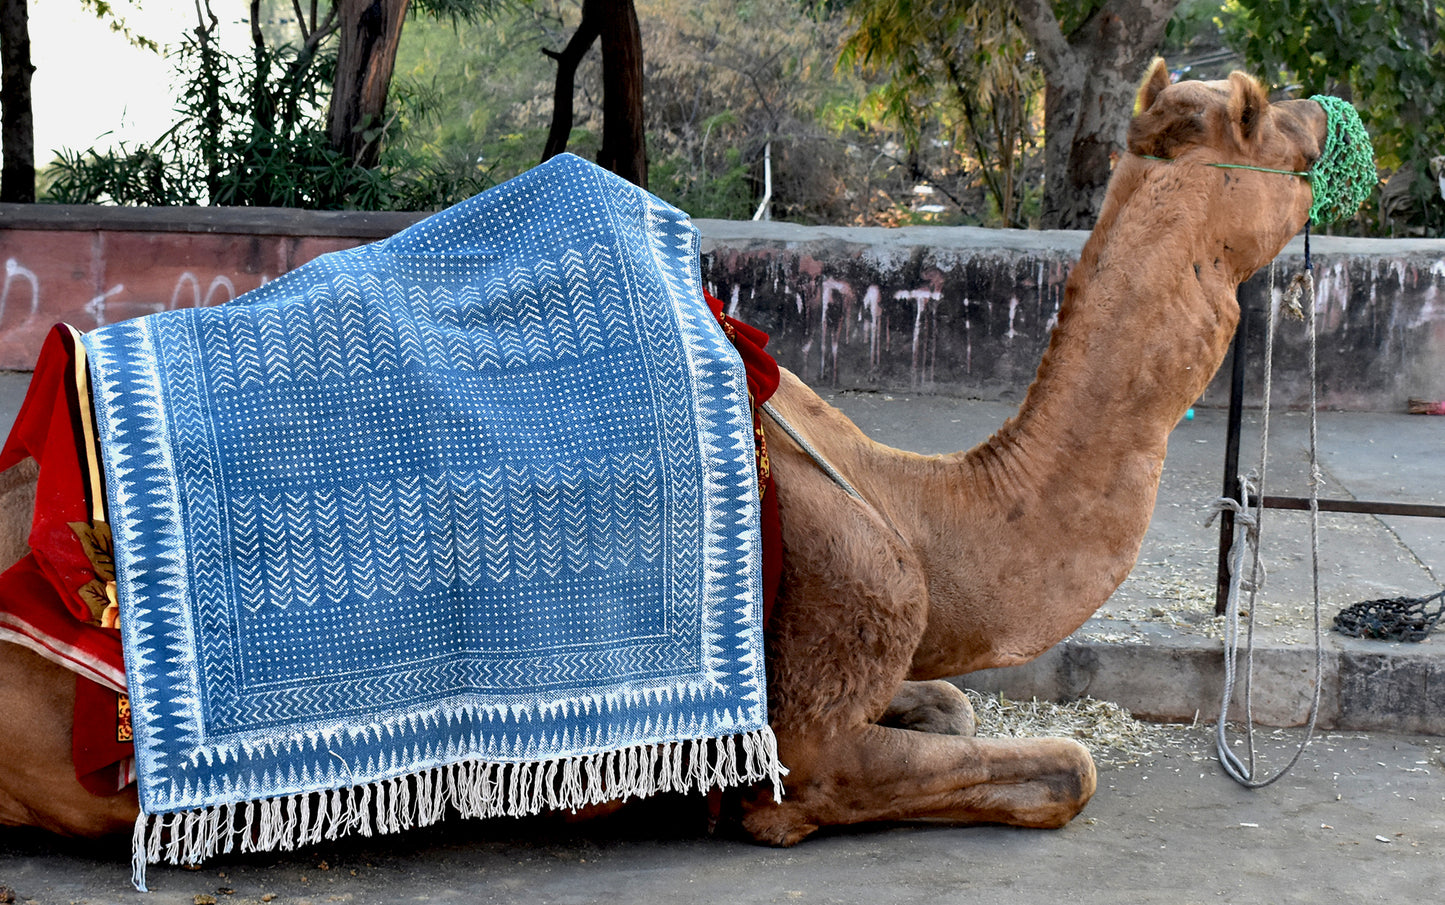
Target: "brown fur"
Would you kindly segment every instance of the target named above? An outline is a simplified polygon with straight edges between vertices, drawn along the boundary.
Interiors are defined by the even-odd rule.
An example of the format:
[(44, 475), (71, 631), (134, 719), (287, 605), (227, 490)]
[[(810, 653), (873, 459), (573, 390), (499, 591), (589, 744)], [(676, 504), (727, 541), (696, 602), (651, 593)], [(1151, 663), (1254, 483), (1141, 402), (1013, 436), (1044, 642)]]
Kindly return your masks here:
[[(1128, 154), (1119, 162), (1096, 227), (1071, 275), (1052, 341), (1019, 413), (985, 443), (966, 453), (928, 457), (881, 447), (786, 371), (774, 405), (858, 487), (867, 504), (847, 496), (777, 431), (770, 446), (784, 533), (784, 577), (768, 640), (770, 718), (789, 774), (782, 802), (761, 791), (749, 803), (743, 825), (760, 841), (791, 845), (821, 826), (914, 817), (1058, 827), (1074, 817), (1095, 791), (1094, 765), (1084, 747), (1066, 740), (991, 740), (970, 737), (957, 700), (926, 680), (1027, 661), (1068, 635), (1105, 601), (1133, 566), (1153, 505), (1169, 433), (1221, 363), (1238, 318), (1237, 284), (1272, 258), (1303, 225), (1311, 198), (1304, 179), (1200, 166), (1221, 161), (1303, 171), (1319, 153), (1326, 118), (1318, 105), (1304, 100), (1272, 105), (1248, 77), (1171, 86), (1161, 60), (1145, 81), (1128, 141), (1131, 152), (1171, 158), (1166, 163)], [(70, 677), (12, 645), (0, 644), (0, 741), (0, 820), (86, 834), (129, 828), (135, 799), (79, 798), (68, 757)], [(910, 731), (910, 721), (942, 732)]]

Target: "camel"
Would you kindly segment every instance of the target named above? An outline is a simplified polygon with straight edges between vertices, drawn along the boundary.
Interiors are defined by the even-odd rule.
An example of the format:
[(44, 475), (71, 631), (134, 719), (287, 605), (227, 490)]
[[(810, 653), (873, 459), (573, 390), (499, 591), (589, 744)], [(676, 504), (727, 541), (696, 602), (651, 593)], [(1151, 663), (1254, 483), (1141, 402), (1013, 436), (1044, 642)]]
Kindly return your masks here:
[[(1219, 368), (1237, 323), (1236, 286), (1277, 254), (1307, 221), (1310, 184), (1297, 176), (1207, 166), (1226, 162), (1302, 172), (1321, 154), (1327, 115), (1314, 101), (1269, 102), (1259, 84), (1239, 72), (1222, 81), (1172, 84), (1158, 60), (1139, 91), (1137, 110), (1098, 221), (1069, 279), (1048, 350), (1018, 413), (981, 446), (951, 455), (924, 456), (880, 446), (786, 371), (772, 405), (859, 491), (852, 497), (778, 430), (770, 433), (770, 452), (783, 529), (783, 578), (766, 637), (770, 718), (787, 769), (783, 798), (756, 788), (744, 800), (742, 827), (759, 842), (791, 846), (823, 826), (918, 819), (1059, 828), (1080, 812), (1096, 789), (1095, 766), (1083, 745), (1063, 739), (1003, 740), (975, 737), (966, 697), (943, 678), (1028, 661), (1072, 633), (1112, 594), (1134, 564), (1152, 511), (1170, 432)], [(0, 644), (0, 821), (84, 836), (131, 830), (137, 811), (134, 787), (110, 799), (90, 796), (76, 783), (69, 753), (74, 678), (16, 645)]]

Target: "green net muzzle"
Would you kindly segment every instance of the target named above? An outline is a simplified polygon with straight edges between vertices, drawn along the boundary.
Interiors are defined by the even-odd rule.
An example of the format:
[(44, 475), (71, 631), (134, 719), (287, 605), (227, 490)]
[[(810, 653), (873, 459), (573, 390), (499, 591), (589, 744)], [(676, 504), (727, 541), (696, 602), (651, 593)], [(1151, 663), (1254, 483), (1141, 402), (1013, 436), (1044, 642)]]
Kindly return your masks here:
[(1355, 108), (1349, 103), (1336, 97), (1317, 95), (1310, 98), (1324, 109), (1327, 115), (1327, 136), (1321, 155), (1306, 173), (1314, 196), (1309, 215), (1311, 222), (1318, 224), (1331, 223), (1351, 217), (1369, 196), (1379, 181), (1371, 141)]

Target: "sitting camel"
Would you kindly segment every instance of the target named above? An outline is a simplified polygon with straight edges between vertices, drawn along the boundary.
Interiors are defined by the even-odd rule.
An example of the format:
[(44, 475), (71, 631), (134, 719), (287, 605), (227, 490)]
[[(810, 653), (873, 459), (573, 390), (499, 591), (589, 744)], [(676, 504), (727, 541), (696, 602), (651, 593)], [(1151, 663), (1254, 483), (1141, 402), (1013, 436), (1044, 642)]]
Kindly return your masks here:
[[(977, 449), (950, 455), (922, 456), (878, 445), (787, 372), (772, 404), (862, 495), (848, 495), (796, 446), (775, 431), (770, 451), (783, 528), (783, 577), (767, 640), (770, 719), (788, 775), (782, 800), (758, 789), (745, 804), (744, 828), (761, 842), (790, 846), (822, 826), (920, 818), (1057, 828), (1079, 813), (1095, 790), (1095, 770), (1086, 748), (1067, 739), (995, 740), (973, 737), (966, 697), (939, 678), (1028, 661), (1074, 631), (1108, 598), (1132, 568), (1150, 518), (1170, 432), (1221, 364), (1238, 318), (1235, 288), (1275, 256), (1305, 223), (1311, 202), (1310, 184), (1295, 176), (1207, 166), (1226, 162), (1302, 172), (1321, 154), (1327, 115), (1311, 100), (1270, 104), (1258, 84), (1238, 72), (1225, 81), (1172, 84), (1161, 60), (1149, 73), (1098, 223), (1069, 279), (1051, 343), (1019, 413)], [(78, 785), (71, 762), (73, 676), (19, 646), (0, 643), (0, 821), (82, 836), (131, 830), (138, 811), (134, 787), (112, 798), (93, 797)]]

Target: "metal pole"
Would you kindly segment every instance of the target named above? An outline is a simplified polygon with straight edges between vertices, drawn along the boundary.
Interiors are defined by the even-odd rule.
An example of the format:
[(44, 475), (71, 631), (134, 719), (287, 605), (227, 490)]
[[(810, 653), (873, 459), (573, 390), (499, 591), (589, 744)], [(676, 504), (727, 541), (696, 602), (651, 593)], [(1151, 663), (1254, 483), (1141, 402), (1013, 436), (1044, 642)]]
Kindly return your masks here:
[(771, 216), (770, 204), (772, 192), (771, 153), (771, 141), (765, 144), (764, 167), (764, 195), (751, 220), (758, 221), (771, 221)]
[[(1244, 391), (1245, 350), (1249, 332), (1249, 311), (1241, 300), (1239, 306), (1239, 321), (1233, 340), (1233, 351), (1222, 496), (1236, 501), (1240, 499), (1238, 476), (1240, 439)], [(1223, 615), (1225, 611), (1230, 579), (1228, 562), (1232, 551), (1235, 523), (1234, 511), (1226, 509), (1221, 512), (1215, 615)]]

